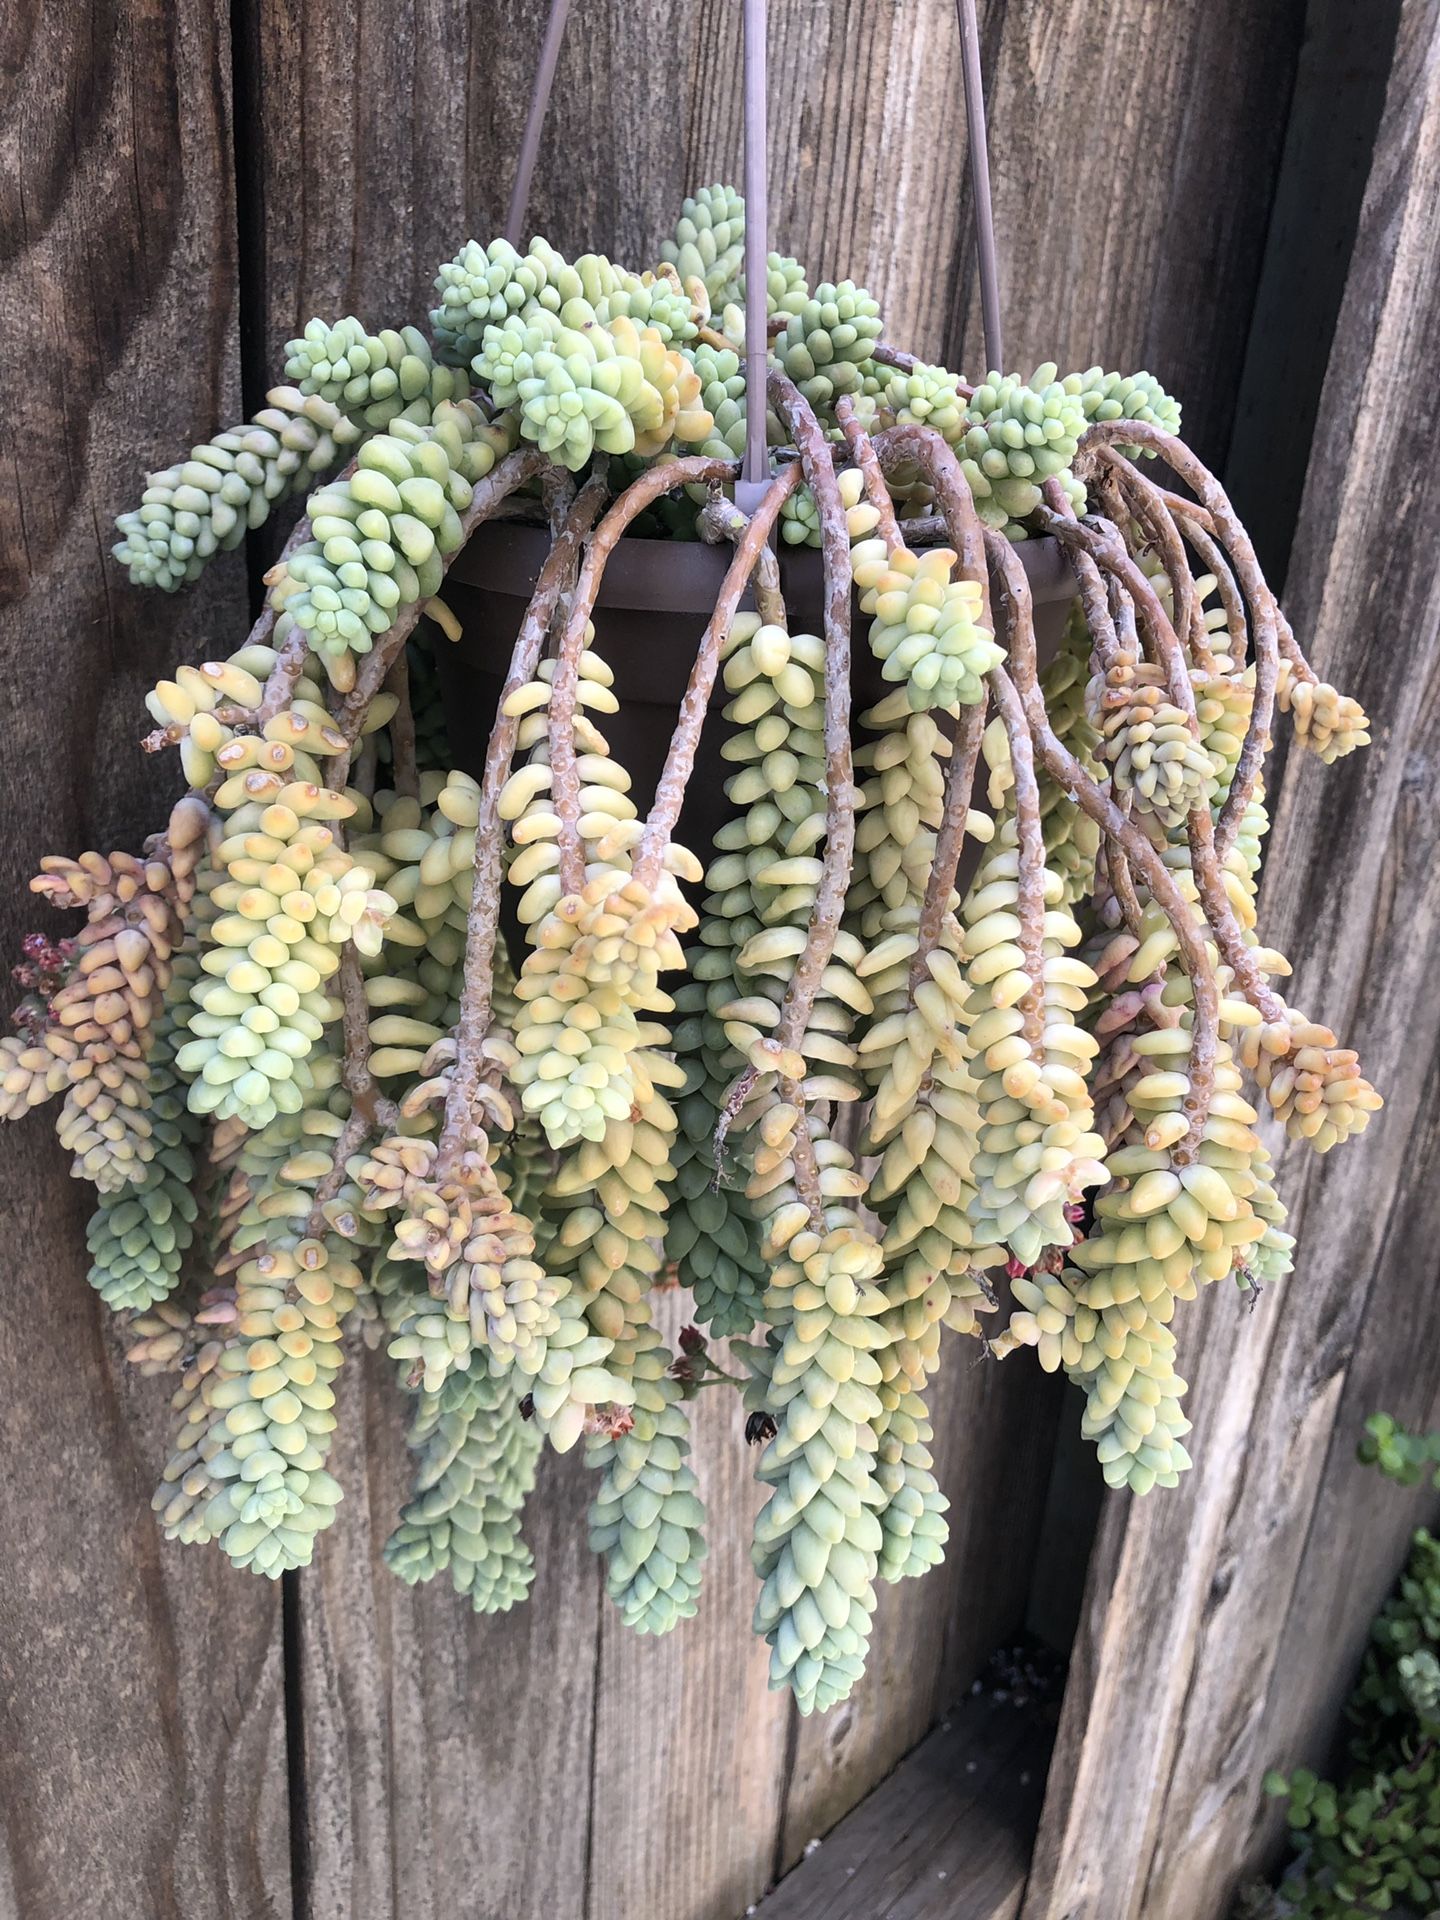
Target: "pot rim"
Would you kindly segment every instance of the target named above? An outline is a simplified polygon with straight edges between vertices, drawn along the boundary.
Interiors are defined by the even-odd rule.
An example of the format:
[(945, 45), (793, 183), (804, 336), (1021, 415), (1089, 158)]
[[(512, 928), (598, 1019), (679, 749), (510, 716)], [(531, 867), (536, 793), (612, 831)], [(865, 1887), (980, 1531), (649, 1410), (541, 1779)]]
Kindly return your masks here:
[[(627, 534), (618, 542), (606, 565), (597, 599), (597, 606), (668, 613), (700, 613), (712, 607), (732, 557), (730, 547)], [(452, 564), (449, 576), (463, 586), (528, 601), (551, 540), (548, 529), (517, 521), (482, 521)], [(1071, 600), (1077, 593), (1074, 575), (1058, 542), (1049, 536), (1016, 543), (1036, 604)], [(821, 592), (823, 560), (819, 549), (782, 547), (778, 553), (783, 590), (813, 598)]]

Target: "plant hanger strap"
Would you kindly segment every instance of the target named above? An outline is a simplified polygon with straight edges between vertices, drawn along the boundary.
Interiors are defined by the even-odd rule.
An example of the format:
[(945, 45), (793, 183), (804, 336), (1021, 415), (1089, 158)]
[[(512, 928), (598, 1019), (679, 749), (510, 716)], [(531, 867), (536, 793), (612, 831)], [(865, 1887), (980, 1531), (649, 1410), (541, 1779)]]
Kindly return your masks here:
[(517, 250), (522, 246), (531, 185), (542, 130), (569, 11), (571, 0), (551, 0), (550, 12), (531, 95), (505, 226), (505, 237)]
[(768, 351), (767, 314), (768, 159), (767, 154), (767, 31), (766, 0), (744, 0), (743, 101), (745, 226), (744, 249), (746, 283), (745, 340), (747, 410), (745, 451), (737, 504), (746, 513), (753, 511), (768, 479), (766, 386)]
[(1001, 329), (998, 269), (988, 157), (980, 43), (975, 0), (955, 0), (961, 45), (969, 163), (976, 227), (976, 247), (987, 369), (1002, 373), (1005, 369)]
[[(768, 250), (767, 0), (743, 0), (743, 89), (746, 311), (746, 392), (764, 394), (768, 353), (766, 285)], [(961, 44), (969, 168), (976, 226), (976, 251), (987, 369), (1004, 372), (997, 255), (989, 168), (979, 32), (975, 0), (955, 0)], [(552, 0), (533, 86), (506, 220), (505, 237), (518, 249), (523, 243), (530, 187), (571, 0)], [(742, 489), (760, 488), (768, 477), (765, 406), (748, 408)]]

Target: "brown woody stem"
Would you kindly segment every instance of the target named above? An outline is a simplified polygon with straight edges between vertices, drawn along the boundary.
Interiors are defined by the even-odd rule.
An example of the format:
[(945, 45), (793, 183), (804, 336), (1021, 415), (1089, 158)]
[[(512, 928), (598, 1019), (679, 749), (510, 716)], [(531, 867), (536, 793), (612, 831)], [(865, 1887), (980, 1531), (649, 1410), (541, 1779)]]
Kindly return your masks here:
[(803, 1090), (799, 1083), (783, 1077), (780, 1082), (780, 1098), (796, 1107), (799, 1114), (794, 1131), (791, 1155), (796, 1193), (809, 1212), (812, 1225), (817, 1232), (824, 1232), (824, 1202), (814, 1144), (806, 1122)]
[(1130, 462), (1113, 449), (1105, 449), (1099, 457), (1115, 474), (1121, 495), (1139, 528), (1159, 555), (1170, 583), (1175, 631), (1187, 639), (1192, 661), (1203, 670), (1214, 671), (1216, 664), (1208, 642), (1195, 583), (1188, 564), (1183, 540), (1161, 492)]
[(1121, 651), (1129, 650), (1137, 660), (1141, 655), (1142, 647), (1137, 628), (1134, 604), (1121, 582), (1113, 576), (1105, 580), (1106, 597), (1114, 632)]
[(323, 1210), (345, 1183), (347, 1161), (373, 1133), (390, 1131), (398, 1123), (399, 1111), (394, 1101), (381, 1094), (370, 1070), (369, 1016), (359, 952), (352, 943), (347, 943), (341, 955), (338, 979), (343, 1010), (343, 1052), (341, 1080), (350, 1097), (350, 1111), (334, 1147), (332, 1165), (316, 1187), (306, 1226), (307, 1236), (321, 1238), (328, 1229)]
[(1018, 862), (1017, 914), (1020, 924), (1019, 945), (1031, 985), (1017, 1005), (1024, 1022), (1024, 1039), (1037, 1055), (1042, 1051), (1044, 1038), (1044, 969), (1045, 853), (1033, 747), (1021, 701), (1011, 678), (998, 669), (990, 685), (1009, 745), (1017, 828)]
[[(1103, 577), (1090, 554), (1077, 546), (1066, 549), (1075, 576), (1083, 611), (1091, 642), (1093, 667), (1105, 672), (1113, 662), (1120, 643), (1113, 619)], [(1072, 521), (1076, 519), (1073, 507), (1059, 479), (1052, 476), (1041, 484), (1045, 502), (1053, 512)]]
[(1312, 685), (1318, 684), (1318, 676), (1310, 665), (1300, 646), (1286, 617), (1277, 604), (1275, 611), (1279, 651), (1281, 658), (1288, 662), (1292, 670), (1292, 677)]
[[(142, 751), (151, 754), (177, 744), (188, 735), (189, 722), (175, 722), (154, 730), (140, 741)], [(259, 709), (248, 709), (223, 702), (212, 710), (214, 719), (222, 725), (237, 729), (252, 729), (258, 727)]]
[(1248, 626), (1244, 601), (1227, 558), (1209, 530), (1209, 517), (1200, 508), (1191, 513), (1194, 503), (1180, 501), (1176, 495), (1162, 494), (1163, 498), (1183, 536), (1216, 580), (1220, 601), (1226, 617), (1228, 651), (1234, 670), (1238, 672), (1245, 665), (1248, 649)]
[(824, 970), (834, 950), (852, 867), (855, 833), (853, 766), (850, 740), (851, 602), (852, 581), (846, 517), (829, 449), (816, 416), (795, 385), (779, 369), (771, 369), (768, 396), (796, 442), (806, 481), (816, 500), (821, 526), (825, 589), (824, 614), (824, 719), (826, 834), (821, 876), (816, 892), (806, 941), (786, 990), (773, 1043), (779, 1048), (799, 1048)]
[(1207, 807), (1192, 810), (1186, 821), (1192, 874), (1200, 902), (1223, 960), (1229, 966), (1244, 997), (1270, 1024), (1285, 1025), (1285, 1005), (1269, 986), (1255, 959), (1254, 951), (1247, 943), (1224, 885), (1210, 812)]
[(917, 945), (909, 967), (910, 995), (927, 975), (926, 957), (937, 945), (954, 891), (986, 719), (987, 703), (982, 701), (961, 710), (946, 775), (942, 816), (917, 926)]
[(958, 458), (937, 430), (917, 423), (901, 423), (875, 436), (874, 445), (882, 466), (912, 463), (919, 466), (935, 495), (939, 518), (958, 560), (957, 575), (979, 586), (982, 597), (982, 623), (993, 632), (993, 620), (989, 605), (989, 576), (985, 561), (984, 529)]
[(936, 512), (903, 518), (897, 522), (907, 545), (913, 550), (944, 543), (949, 540), (943, 517)]
[(1077, 466), (1088, 452), (1124, 439), (1156, 451), (1194, 493), (1211, 521), (1209, 528), (1226, 550), (1250, 611), (1255, 661), (1255, 693), (1247, 732), (1231, 788), (1216, 828), (1216, 844), (1222, 859), (1229, 852), (1256, 786), (1270, 741), (1280, 656), (1280, 615), (1276, 599), (1263, 575), (1253, 544), (1218, 480), (1178, 438), (1147, 422), (1093, 423), (1081, 440)]
[(1107, 835), (1102, 839), (1106, 880), (1120, 912), (1123, 923), (1138, 941), (1141, 937), (1141, 911), (1128, 861), (1117, 841)]
[(654, 501), (686, 484), (722, 484), (738, 477), (740, 463), (689, 455), (647, 469), (621, 494), (591, 535), (557, 650), (548, 706), (552, 798), (560, 823), (559, 847), (562, 894), (572, 896), (582, 891), (584, 883), (584, 853), (579, 834), (579, 784), (574, 741), (574, 718), (578, 699), (579, 669), (588, 626), (608, 560), (630, 524)]
[(1084, 551), (1103, 573), (1118, 580), (1133, 601), (1164, 674), (1171, 702), (1188, 716), (1192, 730), (1198, 733), (1192, 684), (1179, 638), (1148, 578), (1131, 555), (1115, 525), (1094, 515), (1078, 522), (1041, 505), (1034, 516), (1042, 530), (1055, 536), (1071, 552)]
[(539, 572), (530, 603), (520, 625), (487, 748), (477, 814), (475, 866), (467, 925), (463, 980), (456, 1034), (456, 1053), (447, 1094), (435, 1177), (446, 1175), (467, 1149), (491, 1016), (494, 953), (498, 929), (501, 887), (502, 835), (498, 811), (500, 795), (510, 771), (519, 731), (520, 720), (504, 711), (511, 697), (535, 677), (542, 649), (563, 592), (573, 578), (581, 543), (604, 503), (607, 485), (603, 472), (594, 474), (572, 502), (572, 483), (556, 469), (546, 476), (547, 503), (553, 517), (568, 506), (562, 525)]
[[(1171, 924), (1192, 989), (1193, 1015), (1189, 1075), (1191, 1090), (1184, 1103), (1189, 1130), (1172, 1155), (1177, 1164), (1188, 1164), (1198, 1150), (1213, 1089), (1219, 1025), (1219, 990), (1207, 948), (1190, 908), (1156, 848), (1094, 780), (1052, 732), (1037, 676), (1033, 617), (1028, 580), (1011, 544), (998, 534), (987, 534), (987, 552), (990, 558), (1014, 680), (1039, 758), (1051, 776), (1120, 848)], [(995, 669), (997, 681), (1006, 670)]]
[[(950, 446), (936, 430), (916, 423), (902, 423), (876, 436), (875, 449), (882, 464), (913, 464), (921, 468), (938, 502), (940, 528), (957, 557), (956, 576), (974, 583), (981, 592), (983, 626), (994, 633), (984, 529), (959, 462)], [(947, 775), (943, 812), (917, 928), (917, 947), (909, 968), (911, 992), (926, 976), (925, 957), (935, 948), (953, 894), (985, 722), (985, 700), (960, 712)]]
[[(788, 628), (788, 616), (783, 597), (778, 560), (773, 548), (767, 542), (758, 555), (751, 581), (757, 610), (764, 624)], [(742, 537), (749, 522), (730, 498), (716, 493), (702, 510), (698, 520), (701, 537), (712, 544), (724, 538), (736, 543)]]
[(420, 792), (414, 719), (411, 705), (409, 674), (406, 654), (402, 651), (396, 655), (385, 681), (385, 691), (395, 694), (397, 706), (388, 724), (391, 753), (391, 774), (394, 792), (416, 798)]
[[(923, 363), (915, 356), (882, 341), (873, 348), (871, 357), (876, 363), (894, 368), (906, 374), (912, 373)], [(962, 379), (957, 379), (956, 386), (961, 397), (967, 399), (973, 396), (975, 387)]]
[(736, 549), (699, 646), (668, 751), (633, 866), (634, 877), (643, 886), (653, 889), (680, 813), (717, 674), (720, 655), (741, 600), (762, 554), (769, 552), (767, 542), (784, 503), (799, 484), (801, 467), (794, 463), (775, 476), (737, 541)]

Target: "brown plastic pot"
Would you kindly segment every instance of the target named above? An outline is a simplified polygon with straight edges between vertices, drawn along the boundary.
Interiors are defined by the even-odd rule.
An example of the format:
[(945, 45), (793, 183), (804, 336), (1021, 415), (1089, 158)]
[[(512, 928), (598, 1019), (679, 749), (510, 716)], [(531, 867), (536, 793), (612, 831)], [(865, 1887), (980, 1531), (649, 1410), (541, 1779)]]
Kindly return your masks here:
[[(643, 815), (652, 800), (696, 652), (731, 558), (729, 547), (626, 536), (607, 562), (594, 612), (595, 647), (613, 671), (620, 711), (604, 718), (602, 729), (618, 762), (631, 774), (633, 796)], [(550, 543), (546, 529), (514, 522), (482, 523), (450, 569), (442, 594), (464, 629), (457, 643), (436, 643), (453, 763), (479, 778), (495, 709), (521, 619)], [(722, 784), (733, 769), (719, 751), (729, 729), (717, 698), (704, 730), (676, 836), (704, 862), (728, 811)], [(1040, 538), (1017, 547), (1033, 592), (1040, 663), (1054, 657), (1077, 589), (1057, 542)], [(781, 550), (781, 578), (791, 625), (796, 630), (822, 631), (823, 565), (818, 549)], [(892, 690), (863, 640), (869, 621), (853, 607), (853, 698), (856, 717)]]

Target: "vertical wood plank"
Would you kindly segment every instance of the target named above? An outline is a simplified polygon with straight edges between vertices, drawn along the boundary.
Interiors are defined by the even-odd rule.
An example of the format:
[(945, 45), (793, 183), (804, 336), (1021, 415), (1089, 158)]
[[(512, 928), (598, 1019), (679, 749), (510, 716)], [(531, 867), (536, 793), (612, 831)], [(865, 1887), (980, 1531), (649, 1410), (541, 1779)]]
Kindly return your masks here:
[[(708, 1553), (697, 1616), (659, 1640), (630, 1633), (607, 1600), (601, 1605), (587, 1920), (624, 1920), (651, 1912), (671, 1920), (733, 1920), (761, 1895), (773, 1876), (792, 1714), (789, 1696), (768, 1691), (768, 1648), (750, 1632), (757, 1587), (749, 1552), (751, 1527), (765, 1491), (754, 1479), (754, 1455), (743, 1439), (743, 1413), (732, 1389), (721, 1385), (705, 1389), (691, 1403), (693, 1456), (707, 1510)], [(673, 1348), (689, 1298), (678, 1291), (655, 1296), (657, 1324)]]
[(541, 1920), (578, 1910), (587, 1854), (600, 1582), (585, 1543), (584, 1508), (590, 1492), (579, 1459), (547, 1460), (525, 1521), (538, 1572), (528, 1602), (507, 1615), (478, 1618), (442, 1579), (412, 1590), (391, 1575), (380, 1554), (408, 1491), (410, 1466), (403, 1443), (405, 1408), (384, 1356), (353, 1357), (342, 1371), (334, 1469), (346, 1492), (339, 1519), (300, 1585), (299, 1633), (310, 1920), (425, 1920), (458, 1912), (502, 1920)]
[[(1369, 753), (1326, 771), (1292, 753), (1286, 763), (1262, 905), (1262, 926), (1297, 962), (1292, 997), (1354, 1035), (1390, 1103), (1372, 1134), (1320, 1162), (1290, 1149), (1280, 1168), (1301, 1243), (1297, 1272), (1243, 1329), (1213, 1301), (1200, 1329), (1196, 1474), (1177, 1499), (1111, 1506), (1093, 1568), (1082, 1655), (1070, 1688), (1026, 1912), (1028, 1920), (1058, 1915), (1203, 1920), (1226, 1913), (1237, 1882), (1262, 1858), (1274, 1829), (1258, 1813), (1265, 1765), (1323, 1759), (1369, 1618), (1400, 1563), (1409, 1526), (1435, 1502), (1364, 1481), (1352, 1458), (1363, 1415), (1385, 1400), (1422, 1423), (1436, 1414), (1434, 1374), (1416, 1364), (1436, 1341), (1437, 1132), (1432, 1091), (1440, 1053), (1440, 1017), (1430, 977), (1430, 931), (1440, 918), (1433, 736), (1440, 703), (1440, 493), (1429, 457), (1438, 408), (1425, 368), (1440, 301), (1440, 242), (1432, 219), (1440, 177), (1440, 5), (1407, 6), (1326, 387), (1290, 577), (1294, 624), (1322, 670), (1363, 699), (1377, 724)], [(1397, 390), (1417, 394), (1403, 426), (1392, 401)]]
[[(243, 567), (219, 565), (195, 591), (174, 599), (130, 589), (109, 556), (112, 514), (137, 502), (146, 468), (164, 464), (238, 407), (227, 15), (189, 0), (89, 5), (47, 0), (0, 21), (0, 362), (6, 370), (0, 425), (0, 694), (10, 728), (0, 778), (6, 846), (0, 934), (7, 966), (22, 933), (43, 919), (51, 933), (73, 930), (73, 917), (40, 915), (24, 886), (45, 851), (138, 845), (161, 821), (178, 776), (139, 753), (144, 691), (178, 659), (207, 658), (213, 633), (239, 631), (246, 606)], [(215, 1551), (164, 1545), (148, 1508), (167, 1442), (166, 1383), (123, 1380), (117, 1342), (85, 1280), (88, 1189), (70, 1181), (45, 1115), (7, 1131), (0, 1157), (0, 1208), (7, 1269), (0, 1290), (0, 1371), (8, 1451), (0, 1507), (0, 1913), (10, 1916), (288, 1916), (291, 1909), (278, 1589), (232, 1570)]]
[[(855, 0), (818, 0), (770, 7), (769, 109), (773, 246), (805, 262), (813, 280), (850, 278), (868, 287), (882, 305), (889, 337), (932, 357), (939, 350), (957, 235), (955, 209), (964, 167), (959, 53), (952, 0), (884, 0), (879, 6)], [(706, 0), (688, 93), (693, 119), (685, 153), (688, 185), (738, 176), (743, 136), (739, 94), (740, 24), (738, 8)]]
[[(1106, 0), (1080, 7), (1067, 0), (993, 1), (984, 11), (992, 176), (1002, 268), (1001, 292), (1009, 359), (1024, 370), (1047, 358), (1068, 366), (1148, 367), (1183, 401), (1187, 438), (1213, 465), (1226, 447), (1305, 10), (1303, 0), (1175, 0), (1160, 10), (1143, 0)], [(978, 369), (984, 358), (968, 213), (945, 337), (951, 364)]]
[(1236, 504), (1272, 585), (1282, 586), (1299, 512), (1318, 409), (1385, 98), (1403, 0), (1377, 0), (1360, 10), (1341, 0), (1307, 0), (1305, 28), (1249, 335), (1228, 462)]
[[(246, 0), (250, 115), (256, 131), (252, 176), (260, 233), (260, 302), (266, 379), (277, 379), (283, 342), (306, 318), (354, 312), (370, 325), (425, 324), (436, 270), (471, 236), (486, 241), (501, 230), (546, 11), (536, 0), (431, 0), (400, 8), (381, 0)], [(686, 77), (705, 10), (646, 1), (637, 7), (591, 6), (576, 9), (563, 47), (533, 186), (528, 231), (545, 233), (561, 251), (602, 250), (629, 260), (650, 254), (686, 191)]]

